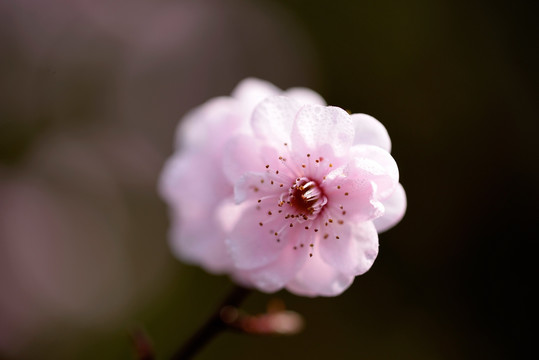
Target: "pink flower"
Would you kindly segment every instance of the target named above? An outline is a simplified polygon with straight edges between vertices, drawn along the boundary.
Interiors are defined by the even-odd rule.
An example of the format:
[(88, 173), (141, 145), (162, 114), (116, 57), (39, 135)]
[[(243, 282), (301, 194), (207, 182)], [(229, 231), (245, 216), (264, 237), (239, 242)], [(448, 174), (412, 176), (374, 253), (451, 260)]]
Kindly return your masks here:
[(378, 253), (378, 232), (393, 226), (402, 218), (406, 205), (405, 193), (399, 182), (398, 168), (390, 153), (390, 140), (384, 127), (371, 116), (360, 114), (350, 115), (340, 108), (317, 105), (304, 105), (291, 98), (276, 96), (264, 100), (255, 109), (251, 120), (252, 134), (237, 135), (228, 142), (224, 155), (224, 169), (229, 183), (235, 184), (235, 216), (221, 217), (230, 229), (226, 243), (236, 269), (232, 275), (239, 281), (265, 292), (272, 292), (284, 288), (296, 294), (308, 296), (335, 296), (348, 288), (356, 276), (365, 273), (372, 265)]
[[(220, 97), (212, 99), (187, 114), (178, 127), (176, 151), (167, 162), (161, 175), (159, 189), (162, 196), (170, 207), (171, 227), (169, 235), (171, 247), (176, 255), (186, 262), (199, 265), (214, 273), (234, 273), (235, 269), (225, 245), (226, 230), (225, 225), (230, 226), (230, 209), (234, 210), (233, 191), (233, 183), (229, 182), (223, 170), (222, 155), (225, 143), (236, 134), (251, 135), (249, 120), (254, 107), (261, 101), (267, 97), (281, 94), (292, 97), (303, 103), (325, 104), (324, 100), (317, 94), (307, 89), (295, 88), (284, 92), (268, 82), (251, 78), (243, 80), (235, 89), (230, 97)], [(227, 223), (221, 222), (222, 214), (226, 214)]]
[(243, 285), (269, 293), (284, 288), (298, 295), (313, 296), (335, 296), (350, 286), (356, 276), (364, 273), (371, 267), (378, 253), (378, 233), (395, 225), (403, 216), (406, 206), (406, 196), (400, 183), (397, 165), (389, 153), (391, 144), (386, 129), (376, 119), (364, 114), (349, 114), (337, 107), (326, 107), (319, 95), (307, 89), (292, 89), (284, 93), (268, 83), (248, 78), (236, 88), (230, 97), (217, 98), (209, 101), (187, 115), (178, 131), (178, 148), (166, 165), (161, 178), (160, 189), (162, 196), (170, 205), (172, 222), (170, 238), (174, 252), (183, 260), (203, 267), (211, 272), (226, 273)]

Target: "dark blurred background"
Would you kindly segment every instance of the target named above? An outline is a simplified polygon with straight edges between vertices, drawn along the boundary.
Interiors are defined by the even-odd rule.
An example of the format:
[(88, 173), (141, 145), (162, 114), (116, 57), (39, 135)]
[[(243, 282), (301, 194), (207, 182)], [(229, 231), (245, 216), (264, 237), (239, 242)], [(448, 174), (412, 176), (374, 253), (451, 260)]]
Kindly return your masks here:
[(256, 76), (282, 87), (307, 86), (320, 93), (330, 104), (375, 116), (388, 128), (409, 204), (404, 221), (381, 237), (381, 252), (373, 268), (340, 297), (305, 299), (284, 292), (273, 295), (255, 294), (244, 305), (251, 312), (262, 312), (269, 298), (278, 297), (306, 317), (306, 330), (296, 337), (252, 337), (229, 333), (222, 335), (201, 353), (199, 359), (321, 359), (523, 359), (532, 353), (532, 290), (536, 285), (532, 237), (538, 217), (538, 100), (538, 2), (527, 1), (463, 1), (437, 0), (388, 1), (214, 0), (193, 1), (95, 0), (8, 0), (0, 2), (0, 359), (131, 359), (134, 355), (128, 333), (138, 327), (149, 333), (160, 358), (165, 359), (205, 318), (232, 286), (229, 280), (174, 260), (167, 245), (168, 211), (155, 190), (162, 164), (172, 151), (174, 129), (184, 112), (214, 96), (227, 95), (242, 78)]

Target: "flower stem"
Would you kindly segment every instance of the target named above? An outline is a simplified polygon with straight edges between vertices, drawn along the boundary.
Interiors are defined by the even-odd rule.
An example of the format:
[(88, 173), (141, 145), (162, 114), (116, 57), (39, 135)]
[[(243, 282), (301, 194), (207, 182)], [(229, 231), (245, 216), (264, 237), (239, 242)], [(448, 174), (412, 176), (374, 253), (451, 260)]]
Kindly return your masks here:
[(202, 325), (194, 335), (186, 341), (186, 343), (170, 358), (173, 360), (181, 360), (190, 359), (210, 341), (221, 332), (227, 329), (230, 326), (222, 320), (221, 313), (222, 309), (229, 306), (237, 307), (251, 292), (251, 290), (236, 285), (229, 294), (223, 301), (207, 321), (204, 325)]

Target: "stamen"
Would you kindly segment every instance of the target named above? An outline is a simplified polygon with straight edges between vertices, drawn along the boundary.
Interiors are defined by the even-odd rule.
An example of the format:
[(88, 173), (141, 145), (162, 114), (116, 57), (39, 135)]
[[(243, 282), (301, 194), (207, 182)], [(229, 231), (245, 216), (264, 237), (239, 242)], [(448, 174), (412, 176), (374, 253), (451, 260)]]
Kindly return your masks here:
[(289, 189), (289, 201), (287, 201), (298, 213), (298, 219), (300, 216), (303, 220), (314, 219), (328, 201), (316, 182), (304, 177), (300, 178), (297, 178), (295, 184)]

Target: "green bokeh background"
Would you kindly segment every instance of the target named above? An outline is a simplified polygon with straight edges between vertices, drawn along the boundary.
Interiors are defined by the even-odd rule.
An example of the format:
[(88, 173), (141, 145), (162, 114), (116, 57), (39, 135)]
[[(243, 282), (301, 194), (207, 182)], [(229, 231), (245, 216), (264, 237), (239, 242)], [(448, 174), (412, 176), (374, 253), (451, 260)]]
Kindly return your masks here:
[[(283, 292), (272, 295), (256, 293), (246, 300), (244, 308), (254, 313), (261, 312), (270, 298), (277, 297), (306, 318), (306, 329), (294, 337), (261, 337), (224, 333), (200, 353), (198, 359), (496, 359), (526, 359), (532, 348), (530, 309), (531, 290), (535, 285), (531, 247), (537, 221), (537, 190), (538, 56), (537, 3), (531, 2), (420, 0), (406, 1), (249, 1), (249, 8), (276, 12), (272, 22), (240, 22), (242, 1), (230, 1), (231, 11), (214, 15), (233, 28), (239, 42), (224, 48), (234, 54), (220, 66), (200, 70), (209, 85), (178, 96), (188, 99), (174, 112), (174, 96), (168, 113), (156, 108), (151, 118), (134, 125), (156, 145), (159, 163), (145, 186), (118, 182), (131, 229), (123, 246), (133, 281), (151, 273), (160, 286), (151, 287), (154, 278), (146, 279), (132, 299), (132, 305), (107, 326), (79, 325), (58, 315), (16, 348), (0, 349), (0, 359), (134, 359), (128, 331), (142, 327), (152, 339), (159, 358), (166, 359), (203, 321), (233, 285), (226, 277), (211, 275), (196, 267), (181, 264), (170, 254), (166, 238), (168, 223), (167, 210), (155, 190), (161, 164), (172, 151), (174, 123), (187, 110), (214, 96), (228, 94), (242, 77), (257, 76), (284, 88), (301, 85), (311, 87), (333, 105), (375, 116), (388, 128), (409, 204), (405, 219), (396, 227), (380, 236), (380, 254), (372, 269), (342, 295), (334, 298), (302, 298)], [(92, 141), (88, 134), (95, 124), (107, 123), (94, 110), (104, 102), (115, 109), (114, 99), (108, 97), (108, 82), (125, 60), (115, 56), (119, 43), (106, 36), (89, 36), (72, 21), (70, 39), (92, 46), (94, 56), (80, 60), (75, 70), (66, 73), (63, 63), (22, 54), (18, 29), (6, 14), (0, 33), (3, 45), (1, 62), (0, 175), (7, 179), (24, 172), (35, 145), (58, 133), (75, 141)], [(153, 80), (149, 72), (140, 84), (149, 103), (170, 90), (169, 82), (200, 81), (181, 72)], [(197, 50), (186, 68), (200, 68), (205, 49), (224, 45), (221, 35), (209, 22), (202, 38), (197, 37)], [(257, 39), (249, 37), (253, 27), (261, 26), (270, 34), (281, 20), (295, 32), (290, 34), (283, 30), (258, 46), (272, 58), (266, 62), (257, 58), (257, 46), (242, 46), (242, 42), (257, 44)], [(18, 75), (33, 72), (32, 95), (12, 90)], [(4, 268), (5, 280), (0, 296), (6, 296), (16, 278), (16, 266)], [(229, 6), (228, 2), (205, 1), (205, 11), (221, 11)], [(56, 180), (56, 167), (45, 167), (46, 180), (65, 190)], [(127, 117), (114, 126), (117, 135), (132, 125)], [(68, 115), (59, 119), (50, 102), (62, 105)], [(94, 299), (96, 306), (115, 300), (105, 295)], [(110, 16), (129, 17), (129, 6), (121, 11)], [(56, 52), (64, 50), (62, 41), (52, 43)], [(79, 192), (77, 185), (69, 184), (71, 194)], [(227, 64), (240, 64), (228, 74)], [(288, 54), (295, 54), (291, 65)], [(70, 55), (80, 50), (70, 48)]]

